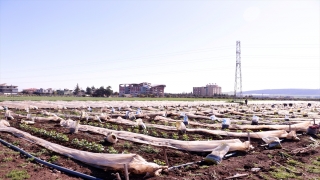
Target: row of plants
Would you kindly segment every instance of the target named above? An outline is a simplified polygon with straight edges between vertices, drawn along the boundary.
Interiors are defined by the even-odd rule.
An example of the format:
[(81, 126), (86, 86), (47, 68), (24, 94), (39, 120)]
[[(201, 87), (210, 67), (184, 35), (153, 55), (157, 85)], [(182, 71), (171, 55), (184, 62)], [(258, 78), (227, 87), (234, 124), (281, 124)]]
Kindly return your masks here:
[[(65, 134), (54, 131), (48, 131), (44, 129), (38, 128), (24, 124), (19, 124), (20, 128), (29, 132), (31, 131), (32, 132), (37, 135), (43, 136), (49, 138), (55, 139), (55, 140), (63, 142), (67, 142), (69, 141), (69, 137), (66, 135)], [(71, 141), (71, 142), (74, 146), (88, 150), (92, 152), (103, 152), (104, 150), (104, 146), (98, 143), (94, 142), (90, 142), (85, 139), (78, 139), (76, 138)]]
[(84, 139), (80, 139), (80, 140), (76, 138), (74, 139), (70, 142), (78, 148), (83, 148), (89, 150), (89, 151), (98, 152), (100, 153), (104, 151), (104, 146), (98, 143), (94, 142), (90, 142)]
[(142, 130), (137, 126), (120, 125), (107, 123), (101, 123), (95, 122), (83, 121), (82, 124), (87, 125), (115, 130), (120, 131), (126, 131), (131, 132), (148, 135), (155, 137), (164, 138), (169, 138), (177, 140), (182, 140), (186, 141), (193, 140), (198, 141), (203, 140), (222, 139), (222, 137), (218, 135), (210, 135), (206, 136), (197, 134), (182, 134), (182, 135), (177, 132), (167, 132), (163, 130), (159, 130), (155, 128), (150, 127), (146, 129)]
[(38, 135), (44, 136), (50, 138), (60, 141), (66, 142), (70, 140), (69, 139), (68, 136), (62, 133), (58, 133), (58, 132), (51, 130), (52, 131), (48, 131), (44, 129), (38, 128), (31, 126), (30, 126), (26, 124), (21, 124), (19, 125), (21, 129), (25, 130), (30, 131)]

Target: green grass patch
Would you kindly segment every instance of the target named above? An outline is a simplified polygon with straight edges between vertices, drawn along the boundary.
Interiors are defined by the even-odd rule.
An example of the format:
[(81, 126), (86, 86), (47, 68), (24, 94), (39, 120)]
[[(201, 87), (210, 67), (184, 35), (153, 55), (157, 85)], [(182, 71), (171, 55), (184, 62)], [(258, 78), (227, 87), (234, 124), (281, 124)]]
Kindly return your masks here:
[(23, 163), (17, 166), (19, 167), (26, 168), (24, 167), (28, 166), (29, 163)]
[(308, 166), (307, 167), (307, 172), (311, 173), (320, 174), (320, 167), (312, 165)]
[(128, 149), (132, 149), (133, 148), (131, 143), (129, 142), (124, 142), (123, 147), (124, 148)]
[(26, 170), (13, 170), (11, 171), (5, 175), (7, 179), (8, 178), (11, 178), (13, 180), (21, 180), (30, 178), (30, 176), (27, 172)]
[(13, 158), (11, 157), (6, 157), (1, 161), (6, 162), (8, 162), (13, 160)]
[(287, 172), (283, 167), (278, 167), (280, 168), (271, 168), (274, 170), (270, 172), (271, 176), (276, 179), (283, 179), (296, 178), (296, 175), (292, 173)]
[(48, 161), (50, 162), (54, 162), (58, 160), (60, 158), (58, 156), (54, 155), (50, 157)]
[(143, 145), (140, 147), (140, 151), (142, 151), (148, 153), (159, 153), (159, 150), (152, 147), (152, 146), (147, 145)]
[(313, 165), (320, 166), (320, 161), (316, 160), (315, 159), (312, 163)]
[(263, 173), (259, 173), (259, 175), (262, 179), (267, 180), (271, 179), (270, 178), (269, 176)]
[(13, 145), (17, 146), (21, 144), (20, 143), (19, 141), (15, 141), (14, 140)]
[(109, 146), (107, 150), (109, 152), (107, 153), (114, 154), (118, 154), (118, 151), (115, 149), (113, 148), (115, 147)]
[(44, 154), (48, 153), (47, 149), (43, 149), (45, 148), (41, 149), (39, 152), (35, 153), (31, 153), (31, 155), (38, 157), (42, 155), (43, 154)]
[(291, 159), (287, 161), (287, 164), (292, 166), (296, 166), (303, 167), (303, 164), (302, 163), (292, 159)]
[(161, 166), (165, 166), (167, 164), (165, 162), (158, 159), (155, 159), (154, 162), (155, 163)]

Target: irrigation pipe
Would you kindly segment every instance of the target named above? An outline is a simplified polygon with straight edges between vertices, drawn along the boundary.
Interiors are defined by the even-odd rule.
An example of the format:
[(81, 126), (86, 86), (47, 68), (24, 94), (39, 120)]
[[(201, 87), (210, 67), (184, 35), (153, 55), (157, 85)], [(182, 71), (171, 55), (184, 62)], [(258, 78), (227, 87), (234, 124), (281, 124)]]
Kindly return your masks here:
[(169, 167), (168, 170), (173, 170), (173, 169), (182, 167), (194, 164), (198, 164), (202, 162), (203, 161), (197, 161), (195, 162), (190, 162), (188, 163), (175, 166)]
[(21, 153), (29, 158), (33, 158), (34, 160), (35, 161), (39, 163), (53, 168), (58, 170), (75, 176), (78, 177), (85, 179), (94, 180), (101, 180), (101, 179), (91, 176), (75, 171), (73, 171), (69, 169), (59, 166), (55, 165), (56, 164), (49, 163), (40, 159), (36, 157), (13, 145), (5, 141), (0, 138), (0, 142), (10, 148)]
[[(168, 170), (173, 170), (173, 169), (182, 167), (194, 164), (199, 164), (203, 162), (204, 161), (196, 161), (194, 162), (190, 162), (188, 163), (175, 166), (169, 167)], [(227, 154), (222, 158), (224, 159), (228, 158), (236, 154), (237, 154), (237, 152), (234, 152)]]

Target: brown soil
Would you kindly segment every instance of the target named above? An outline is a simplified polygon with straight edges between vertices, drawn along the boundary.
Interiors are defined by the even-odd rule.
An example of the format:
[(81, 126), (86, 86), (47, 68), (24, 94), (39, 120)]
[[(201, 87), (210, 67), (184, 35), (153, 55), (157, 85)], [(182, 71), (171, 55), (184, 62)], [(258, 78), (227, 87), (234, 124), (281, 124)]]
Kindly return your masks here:
[[(286, 140), (282, 142), (282, 149), (278, 149), (270, 150), (259, 145), (264, 144), (262, 140), (254, 139), (250, 140), (255, 149), (249, 152), (239, 152), (234, 156), (224, 160), (218, 165), (213, 165), (195, 164), (165, 172), (159, 177), (154, 177), (148, 178), (153, 180), (164, 179), (223, 179), (237, 174), (249, 174), (245, 176), (241, 179), (277, 179), (271, 173), (281, 168), (280, 164), (286, 167), (290, 167), (289, 160), (293, 160), (303, 163), (299, 166), (295, 165), (295, 172), (302, 172), (290, 179), (311, 179), (318, 178), (320, 174), (308, 171), (308, 166), (313, 164), (316, 159), (320, 157), (319, 147), (304, 154), (293, 154), (292, 151), (298, 148), (303, 148), (311, 144), (310, 136), (304, 134), (298, 137), (302, 140), (295, 142)], [(66, 142), (57, 141), (50, 138), (42, 137), (31, 132), (33, 135), (58, 144), (69, 147), (79, 149), (69, 142), (74, 138), (85, 139), (88, 141), (101, 143), (105, 148), (105, 153), (109, 153), (108, 148), (112, 146), (118, 153), (137, 153), (150, 162), (158, 161), (165, 162), (164, 157), (163, 149), (156, 147), (144, 145), (127, 141), (121, 140), (115, 145), (104, 143), (102, 135), (85, 132), (80, 132), (76, 134), (70, 134), (68, 129), (61, 127), (57, 122), (50, 122), (46, 123), (37, 123), (33, 126), (47, 130), (54, 130), (61, 133), (67, 134), (70, 140)], [(92, 167), (77, 161), (47, 150), (41, 147), (7, 133), (0, 133), (0, 138), (21, 148), (30, 153), (36, 154), (36, 156), (44, 160), (51, 161), (56, 164), (73, 170), (103, 179), (116, 179), (113, 174), (118, 172), (107, 171)], [(6, 174), (14, 169), (21, 170), (26, 170), (31, 179), (81, 179), (60, 172), (31, 161), (6, 147), (0, 143), (0, 179), (6, 179)], [(171, 149), (166, 150), (170, 166), (184, 164), (190, 162), (200, 161), (209, 153), (201, 153), (187, 152)], [(204, 134), (188, 134), (189, 140), (204, 139), (220, 139), (221, 137)], [(11, 126), (22, 130), (16, 120), (10, 121)], [(144, 175), (138, 175), (130, 174), (130, 179), (142, 179)], [(129, 128), (134, 129), (133, 127), (118, 125), (118, 130), (122, 129), (126, 130)], [(166, 131), (153, 129), (151, 131), (156, 131), (159, 137)], [(259, 172), (252, 172), (250, 168), (261, 168)], [(173, 136), (172, 132), (166, 132), (169, 139)], [(119, 172), (122, 179), (124, 179), (124, 172)], [(246, 138), (240, 138), (241, 141), (246, 141)], [(55, 161), (52, 161), (53, 157), (57, 157)], [(179, 139), (182, 140), (182, 135), (179, 135)], [(230, 139), (227, 136), (222, 139)], [(150, 131), (148, 135), (153, 135)], [(9, 157), (13, 157), (11, 161)]]

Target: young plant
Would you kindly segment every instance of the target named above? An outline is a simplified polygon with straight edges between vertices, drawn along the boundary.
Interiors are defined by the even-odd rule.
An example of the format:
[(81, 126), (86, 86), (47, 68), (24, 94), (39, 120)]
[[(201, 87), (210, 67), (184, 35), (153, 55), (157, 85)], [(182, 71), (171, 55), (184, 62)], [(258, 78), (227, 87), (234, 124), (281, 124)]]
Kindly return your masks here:
[(106, 123), (105, 126), (105, 128), (110, 128), (110, 124), (108, 123)]
[(153, 136), (158, 137), (159, 136), (157, 132), (156, 131), (152, 131), (151, 134)]
[(6, 157), (1, 160), (4, 162), (8, 162), (13, 160), (13, 158), (11, 157)]
[(118, 130), (118, 125), (112, 125), (112, 129), (114, 130)]
[(113, 148), (115, 147), (109, 146), (108, 148), (108, 152), (112, 154), (118, 154), (118, 151)]
[(158, 159), (155, 159), (154, 162), (155, 163), (161, 166), (165, 166), (167, 164), (165, 162)]
[(196, 134), (197, 135), (193, 135), (193, 139), (196, 141), (197, 141), (201, 140), (201, 136)]
[(161, 136), (164, 138), (168, 138), (170, 136), (165, 132), (161, 132)]
[(184, 134), (183, 133), (182, 138), (184, 141), (188, 141), (189, 139), (189, 138), (187, 134)]
[(17, 180), (28, 179), (30, 178), (30, 176), (27, 171), (28, 170), (14, 170), (16, 169), (12, 170), (5, 175), (6, 178), (15, 179)]
[(173, 139), (179, 139), (179, 137), (177, 133), (173, 133), (172, 136)]
[(52, 155), (48, 161), (49, 162), (54, 162), (58, 160), (60, 158), (58, 156), (54, 155), (53, 156)]
[(135, 133), (139, 133), (139, 130), (140, 129), (136, 128), (132, 131)]
[(140, 147), (140, 151), (142, 151), (148, 153), (159, 153), (159, 150), (156, 149), (151, 146), (147, 145), (147, 146), (144, 145)]
[(123, 144), (123, 148), (130, 149), (132, 149), (133, 148), (131, 143), (130, 142), (126, 142)]

